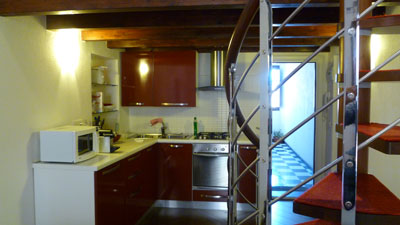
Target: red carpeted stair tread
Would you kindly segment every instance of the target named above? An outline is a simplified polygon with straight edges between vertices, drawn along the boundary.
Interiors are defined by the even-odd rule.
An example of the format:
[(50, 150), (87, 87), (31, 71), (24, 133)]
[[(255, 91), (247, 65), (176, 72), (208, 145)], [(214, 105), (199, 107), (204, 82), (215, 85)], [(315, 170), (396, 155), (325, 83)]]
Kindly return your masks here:
[[(357, 213), (373, 214), (378, 215), (391, 215), (400, 216), (400, 200), (372, 175), (364, 174), (358, 174), (357, 193)], [(341, 210), (341, 176), (335, 173), (331, 173), (315, 185), (293, 202), (336, 210)]]
[[(388, 126), (385, 124), (373, 123), (369, 123), (371, 124), (359, 124), (358, 127), (358, 132), (361, 133), (362, 133), (368, 136), (372, 136), (374, 135), (386, 127)], [(400, 127), (396, 126), (394, 127), (385, 133), (381, 136), (379, 138), (386, 141), (396, 142), (400, 142)]]
[(329, 221), (318, 219), (314, 220), (308, 222), (297, 224), (298, 225), (340, 225), (340, 223), (337, 223)]

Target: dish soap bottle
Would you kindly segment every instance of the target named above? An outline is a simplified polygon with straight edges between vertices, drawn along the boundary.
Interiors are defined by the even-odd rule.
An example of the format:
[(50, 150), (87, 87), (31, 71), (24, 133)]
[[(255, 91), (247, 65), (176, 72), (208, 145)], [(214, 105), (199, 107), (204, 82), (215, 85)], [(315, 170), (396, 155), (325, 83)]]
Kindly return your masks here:
[(194, 117), (193, 125), (194, 131), (194, 135), (196, 139), (198, 135), (197, 131), (198, 133), (197, 126), (197, 119), (198, 118)]

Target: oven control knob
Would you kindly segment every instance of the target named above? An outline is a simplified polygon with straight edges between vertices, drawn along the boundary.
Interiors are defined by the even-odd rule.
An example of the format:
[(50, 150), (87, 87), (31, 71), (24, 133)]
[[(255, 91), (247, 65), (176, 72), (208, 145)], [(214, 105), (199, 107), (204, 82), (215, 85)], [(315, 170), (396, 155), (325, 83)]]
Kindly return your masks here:
[(214, 151), (217, 151), (217, 148), (215, 146)]
[(221, 148), (221, 151), (224, 152), (225, 150), (225, 148)]
[(211, 150), (207, 147), (206, 151), (207, 151)]

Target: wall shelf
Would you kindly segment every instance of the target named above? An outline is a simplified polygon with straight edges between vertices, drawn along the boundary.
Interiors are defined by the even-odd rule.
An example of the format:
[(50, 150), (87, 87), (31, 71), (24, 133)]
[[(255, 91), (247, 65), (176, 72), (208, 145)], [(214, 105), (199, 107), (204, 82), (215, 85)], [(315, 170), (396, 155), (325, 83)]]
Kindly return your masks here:
[(99, 112), (94, 112), (91, 114), (96, 115), (107, 113), (117, 112), (120, 111), (116, 109), (114, 110)]

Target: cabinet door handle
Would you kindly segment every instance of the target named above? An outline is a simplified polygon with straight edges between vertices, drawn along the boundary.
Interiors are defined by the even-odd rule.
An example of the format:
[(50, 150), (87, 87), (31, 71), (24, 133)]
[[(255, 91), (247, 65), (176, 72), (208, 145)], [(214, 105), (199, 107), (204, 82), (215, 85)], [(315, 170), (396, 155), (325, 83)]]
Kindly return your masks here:
[(141, 172), (142, 171), (138, 171), (128, 177), (128, 180), (130, 180), (138, 176)]
[(137, 191), (134, 192), (129, 195), (129, 198), (132, 198), (136, 196), (141, 193), (142, 189), (141, 186)]
[(186, 106), (189, 104), (187, 103), (161, 103), (162, 106)]
[(141, 102), (133, 102), (135, 103), (130, 103), (130, 105), (138, 106), (142, 106), (145, 104)]
[(183, 145), (171, 145), (168, 147), (173, 148), (183, 148)]
[(120, 164), (118, 164), (118, 165), (112, 168), (102, 172), (102, 175), (106, 175), (111, 173), (117, 170), (120, 166)]
[(141, 153), (138, 154), (130, 158), (128, 158), (128, 162), (130, 162), (137, 159), (141, 156)]
[(201, 197), (204, 198), (217, 199), (221, 199), (226, 198), (226, 199), (229, 197), (225, 196), (217, 195), (213, 195), (201, 194)]
[(150, 148), (146, 149), (147, 152), (149, 152), (153, 150), (153, 148)]
[(255, 146), (243, 146), (240, 148), (244, 149), (249, 150), (257, 150), (257, 147)]

